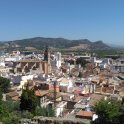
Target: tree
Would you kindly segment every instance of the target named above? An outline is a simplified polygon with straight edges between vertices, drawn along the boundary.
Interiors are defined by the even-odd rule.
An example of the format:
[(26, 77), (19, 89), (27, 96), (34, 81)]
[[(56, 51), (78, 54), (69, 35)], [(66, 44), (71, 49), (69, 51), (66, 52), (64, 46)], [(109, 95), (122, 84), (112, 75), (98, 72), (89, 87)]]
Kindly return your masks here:
[(9, 108), (5, 102), (1, 101), (0, 104), (0, 120), (1, 120), (6, 117), (10, 117), (9, 116), (10, 113)]
[(96, 120), (97, 124), (121, 124), (120, 121), (120, 119), (119, 119), (122, 115), (123, 114), (122, 111), (123, 107), (121, 103), (121, 102), (116, 101), (112, 100), (102, 100), (96, 104), (95, 107), (96, 114), (98, 115), (98, 119)]
[(31, 112), (27, 111), (23, 111), (21, 114), (22, 119), (23, 118), (32, 119), (34, 116)]
[(30, 112), (34, 112), (37, 106), (38, 102), (37, 97), (36, 97), (33, 89), (29, 89), (28, 84), (25, 89), (22, 90), (22, 93), (20, 99), (20, 107), (21, 111), (28, 110)]
[(10, 86), (10, 80), (6, 78), (2, 77), (0, 77), (0, 88), (1, 92), (6, 93), (8, 89)]
[(3, 97), (2, 92), (0, 89), (0, 101), (1, 101)]
[(70, 60), (67, 62), (71, 64), (69, 65), (74, 65), (74, 60)]
[(53, 117), (55, 116), (55, 110), (52, 108), (48, 106), (46, 107), (37, 107), (35, 110), (35, 116), (40, 116)]
[(3, 124), (21, 124), (19, 122), (21, 118), (18, 114), (17, 112), (11, 112), (9, 115), (9, 117), (6, 117), (2, 118), (2, 120)]
[(88, 63), (90, 63), (83, 58), (81, 57), (79, 58), (77, 58), (76, 63), (76, 64), (80, 64), (82, 67), (86, 67), (84, 66)]
[(14, 103), (11, 101), (0, 101), (0, 121), (4, 123), (5, 124), (18, 124), (19, 123), (20, 117), (17, 111), (16, 112), (17, 106), (14, 105), (18, 103)]

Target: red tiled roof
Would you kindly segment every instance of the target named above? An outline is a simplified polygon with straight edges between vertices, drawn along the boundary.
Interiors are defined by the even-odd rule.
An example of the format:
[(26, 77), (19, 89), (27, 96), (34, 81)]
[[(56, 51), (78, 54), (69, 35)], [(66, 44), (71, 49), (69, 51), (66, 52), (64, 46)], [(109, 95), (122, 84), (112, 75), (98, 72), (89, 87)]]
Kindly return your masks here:
[(76, 116), (85, 117), (92, 117), (93, 115), (93, 113), (89, 111), (85, 111), (81, 110), (76, 114)]

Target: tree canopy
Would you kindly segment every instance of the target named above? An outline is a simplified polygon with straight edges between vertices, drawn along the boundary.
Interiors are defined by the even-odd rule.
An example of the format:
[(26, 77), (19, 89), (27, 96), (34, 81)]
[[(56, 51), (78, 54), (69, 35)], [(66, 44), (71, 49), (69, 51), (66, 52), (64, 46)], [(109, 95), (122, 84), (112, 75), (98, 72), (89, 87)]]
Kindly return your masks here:
[(22, 93), (20, 99), (20, 107), (21, 111), (26, 110), (30, 111), (31, 112), (35, 111), (36, 108), (38, 103), (37, 97), (36, 97), (33, 89), (29, 89), (28, 84), (25, 89), (22, 90)]
[(80, 64), (82, 67), (86, 67), (84, 66), (88, 63), (90, 63), (83, 58), (81, 57), (79, 58), (77, 58), (76, 63), (76, 64)]
[(124, 114), (124, 110), (123, 112), (124, 105), (117, 101), (113, 100), (102, 100), (96, 104), (95, 107), (96, 114), (98, 115), (97, 123), (95, 124), (122, 124), (124, 123), (124, 119), (123, 121), (122, 117)]
[(1, 92), (6, 93), (10, 85), (10, 80), (6, 78), (2, 77), (0, 77), (0, 88)]
[(5, 124), (18, 124), (21, 116), (20, 117), (19, 112), (17, 112), (19, 109), (19, 102), (17, 101), (18, 102), (6, 101), (0, 101), (0, 122), (3, 122)]
[(48, 106), (46, 108), (42, 107), (37, 107), (35, 110), (35, 114), (36, 116), (40, 116), (53, 117), (55, 116), (55, 110), (52, 108)]

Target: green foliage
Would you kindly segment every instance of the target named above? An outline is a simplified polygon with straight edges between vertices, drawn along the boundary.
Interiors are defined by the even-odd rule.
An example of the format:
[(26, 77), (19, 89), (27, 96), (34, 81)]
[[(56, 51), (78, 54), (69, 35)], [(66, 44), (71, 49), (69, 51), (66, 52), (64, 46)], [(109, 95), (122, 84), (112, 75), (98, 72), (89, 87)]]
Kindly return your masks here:
[(95, 108), (96, 114), (97, 114), (99, 118), (98, 119), (99, 123), (97, 124), (103, 124), (101, 123), (110, 124), (114, 124), (116, 121), (116, 124), (120, 124), (120, 119), (119, 119), (121, 115), (122, 117), (123, 112), (121, 111), (123, 107), (121, 103), (117, 101), (107, 100), (102, 100), (96, 104)]
[(47, 112), (48, 110), (48, 116), (50, 117), (54, 117), (55, 115), (55, 110), (53, 108), (49, 107), (48, 106)]
[(53, 117), (55, 116), (55, 112), (54, 109), (53, 109), (50, 107), (45, 107), (47, 108), (43, 107), (44, 108), (40, 107), (37, 107), (35, 110), (35, 114), (36, 116), (40, 116)]
[(9, 117), (9, 115), (11, 111), (10, 112), (9, 106), (6, 105), (8, 104), (4, 104), (6, 103), (1, 101), (0, 104), (0, 120), (5, 117)]
[(35, 116), (44, 116), (51, 117), (55, 116), (55, 112), (52, 108), (48, 107), (46, 108), (36, 107), (35, 111), (32, 113), (32, 110), (31, 112), (28, 110), (22, 111), (21, 113), (20, 108), (20, 103), (19, 101), (15, 102), (9, 101), (0, 101), (0, 122), (3, 122), (3, 124), (19, 124), (20, 119), (23, 118), (31, 119)]
[(2, 100), (3, 96), (1, 90), (0, 91), (0, 102)]
[(7, 106), (8, 106), (10, 112), (17, 111), (19, 111), (21, 109), (19, 108), (20, 102), (18, 101), (15, 102), (11, 101), (3, 101), (3, 103)]
[(37, 107), (38, 100), (37, 99), (37, 98), (34, 93), (34, 90), (30, 89), (32, 90), (30, 90), (27, 85), (27, 87), (24, 89), (23, 89), (21, 97), (21, 100), (16, 102), (8, 101), (4, 101), (0, 100), (0, 122), (3, 122), (5, 124), (18, 124), (20, 119), (22, 118), (26, 118), (31, 119), (35, 116), (44, 116), (51, 117), (55, 115), (55, 113), (53, 109), (49, 107), (45, 108)]
[(30, 112), (26, 110), (27, 111), (23, 111), (21, 114), (22, 119), (23, 118), (32, 119), (34, 115)]
[(1, 101), (0, 104), (0, 121), (4, 123), (5, 124), (19, 124), (20, 119), (23, 118), (29, 118), (29, 119), (33, 118), (34, 115), (30, 112), (28, 111), (20, 112), (19, 109), (19, 103), (20, 105), (19, 101), (15, 102), (9, 101)]
[(20, 117), (17, 113), (13, 112), (12, 111), (9, 115), (9, 117), (4, 116), (2, 119), (3, 124), (19, 124)]
[(86, 67), (84, 66), (88, 63), (90, 63), (84, 59), (80, 57), (81, 58), (77, 58), (76, 63), (76, 64), (80, 64), (82, 67)]
[(6, 93), (8, 89), (10, 86), (10, 80), (6, 78), (2, 77), (0, 77), (0, 91)]
[(4, 102), (6, 101), (1, 101), (0, 104), (0, 121), (4, 123), (5, 124), (18, 124), (19, 122), (20, 117), (17, 111), (15, 111), (16, 107), (13, 106), (16, 104), (10, 101)]
[(106, 56), (107, 55), (120, 55), (120, 53), (118, 53), (118, 51), (114, 49), (102, 50), (103, 49), (99, 50), (101, 49), (97, 50), (94, 50), (90, 52), (97, 54), (96, 55), (98, 56), (96, 57), (102, 58)]
[(20, 107), (21, 111), (26, 110), (31, 111), (29, 112), (34, 112), (37, 106), (38, 102), (37, 97), (36, 97), (33, 89), (30, 90), (27, 85), (25, 90), (24, 88), (23, 90), (20, 98)]

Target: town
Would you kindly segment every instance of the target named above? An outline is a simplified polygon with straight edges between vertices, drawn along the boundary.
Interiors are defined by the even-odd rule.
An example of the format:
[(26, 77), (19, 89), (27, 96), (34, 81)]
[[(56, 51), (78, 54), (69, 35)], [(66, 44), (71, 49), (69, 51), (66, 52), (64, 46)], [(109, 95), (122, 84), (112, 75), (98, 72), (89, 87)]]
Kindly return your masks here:
[[(81, 123), (88, 124), (92, 121), (98, 120), (98, 116), (94, 109), (97, 103), (104, 100), (114, 100), (118, 101), (123, 102), (124, 98), (124, 59), (123, 57), (115, 59), (114, 60), (112, 55), (105, 56), (104, 58), (98, 58), (95, 53), (93, 54), (86, 52), (82, 54), (76, 54), (73, 52), (63, 53), (59, 52), (52, 52), (47, 45), (43, 51), (33, 51), (35, 52), (29, 51), (11, 51), (11, 53), (5, 53), (0, 56), (0, 76), (9, 80), (10, 81), (10, 85), (6, 91), (2, 95), (2, 101), (10, 101), (14, 102), (21, 101), (22, 95), (24, 91), (28, 88), (28, 90), (33, 90), (36, 97), (38, 101), (38, 106), (42, 108), (54, 108), (54, 117), (60, 118), (59, 121), (63, 118), (65, 120), (76, 121)], [(32, 120), (21, 119), (21, 123), (25, 123)], [(36, 123), (38, 116), (36, 116), (32, 122)], [(23, 104), (21, 109), (25, 109)]]

